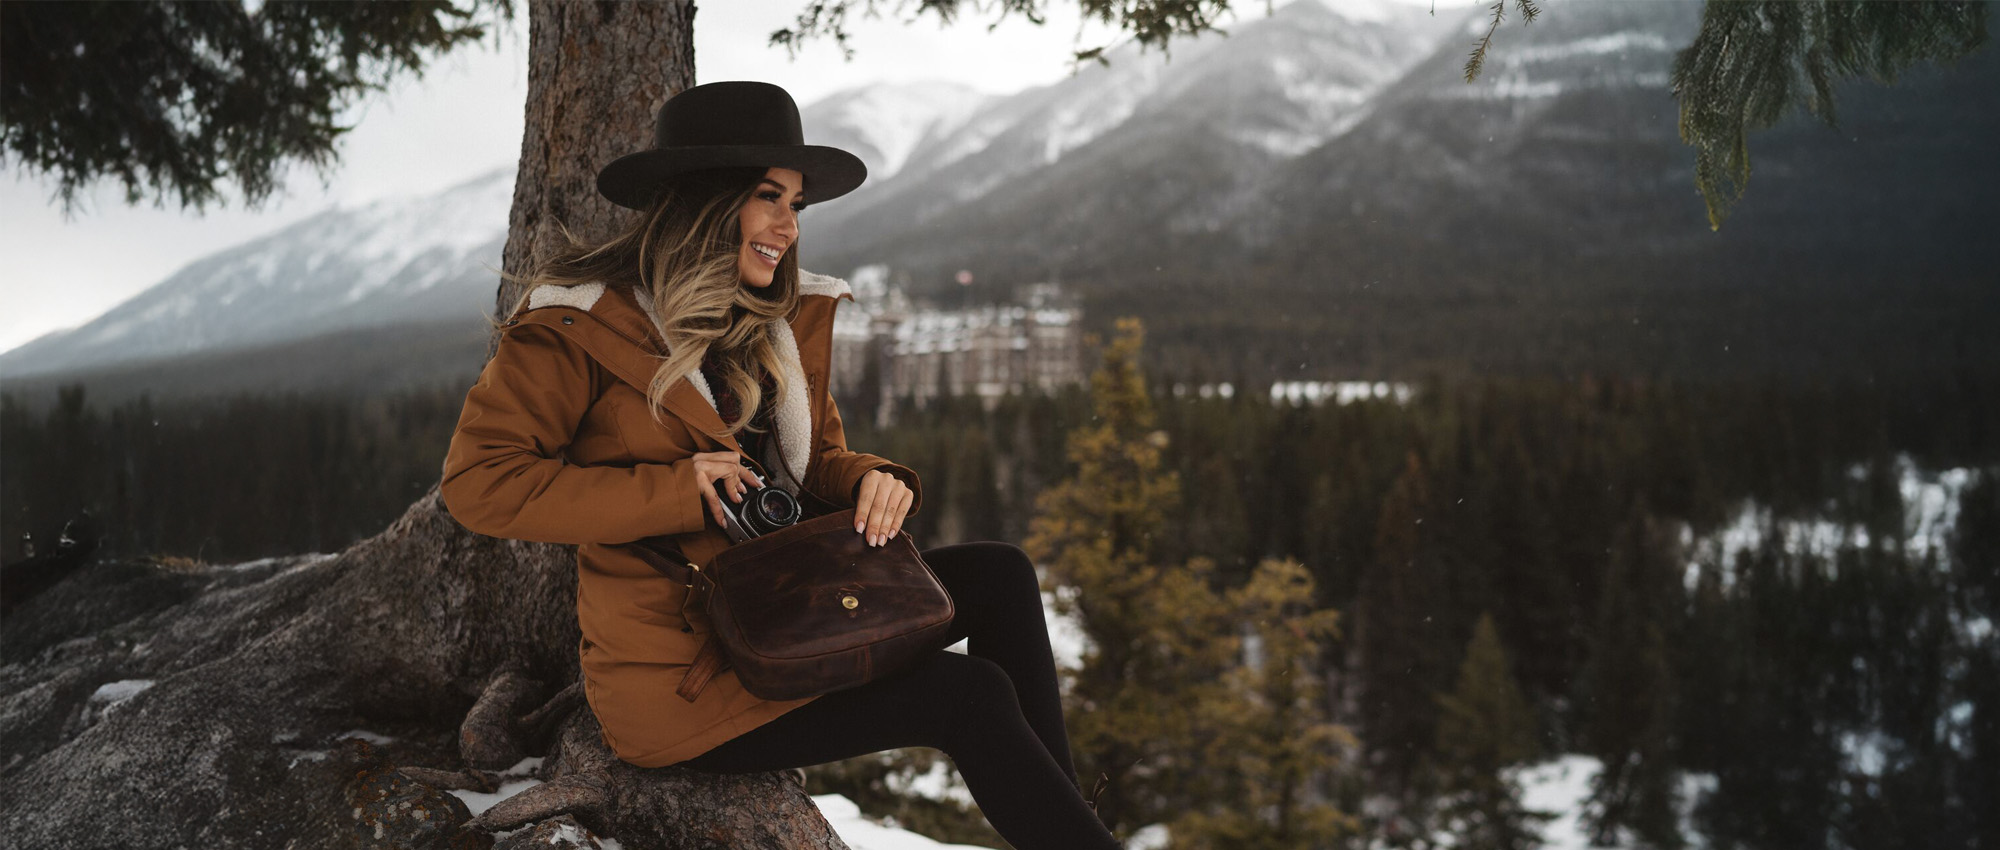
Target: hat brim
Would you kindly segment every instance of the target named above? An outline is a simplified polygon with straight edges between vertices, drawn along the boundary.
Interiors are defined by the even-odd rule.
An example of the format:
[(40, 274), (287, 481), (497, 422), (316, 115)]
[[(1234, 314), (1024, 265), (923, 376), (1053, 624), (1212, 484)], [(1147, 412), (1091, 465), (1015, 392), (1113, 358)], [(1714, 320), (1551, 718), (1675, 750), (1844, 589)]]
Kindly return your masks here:
[(623, 207), (644, 211), (650, 204), (660, 186), (667, 178), (691, 171), (716, 168), (756, 166), (789, 168), (804, 174), (807, 203), (819, 203), (851, 192), (865, 181), (867, 168), (859, 158), (840, 148), (814, 145), (728, 145), (724, 146), (688, 146), (651, 149), (623, 156), (604, 167), (597, 176), (597, 188), (604, 197)]

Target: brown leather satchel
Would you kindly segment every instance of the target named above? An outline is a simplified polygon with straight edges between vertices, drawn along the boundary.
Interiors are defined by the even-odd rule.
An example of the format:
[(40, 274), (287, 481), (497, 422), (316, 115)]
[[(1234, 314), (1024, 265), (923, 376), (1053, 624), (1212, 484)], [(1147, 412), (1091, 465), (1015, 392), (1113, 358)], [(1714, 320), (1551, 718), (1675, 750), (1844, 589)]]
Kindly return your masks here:
[(801, 699), (864, 684), (898, 670), (925, 653), (942, 647), (954, 613), (953, 601), (922, 559), (907, 532), (878, 547), (868, 547), (865, 536), (854, 531), (854, 509), (846, 509), (753, 538), (724, 550), (705, 568), (684, 561), (670, 541), (662, 537), (638, 541), (634, 548), (651, 567), (674, 580), (707, 591), (706, 607), (713, 629), (676, 693), (692, 703), (713, 676), (731, 666), (748, 692), (767, 701)]

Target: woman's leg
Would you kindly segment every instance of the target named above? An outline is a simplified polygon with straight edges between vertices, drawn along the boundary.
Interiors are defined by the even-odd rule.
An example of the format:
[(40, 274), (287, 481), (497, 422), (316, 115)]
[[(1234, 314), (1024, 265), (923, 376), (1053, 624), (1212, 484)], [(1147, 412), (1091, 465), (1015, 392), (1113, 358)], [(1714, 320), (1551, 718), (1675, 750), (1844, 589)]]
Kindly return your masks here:
[(953, 598), (956, 611), (949, 639), (951, 644), (968, 637), (967, 653), (997, 663), (1014, 684), (1023, 715), (1037, 737), (1074, 786), (1077, 781), (1066, 731), (1040, 588), (1031, 560), (1016, 546), (998, 542), (973, 542), (924, 550), (921, 554)]
[(1021, 850), (1049, 848), (1115, 848), (1119, 845), (1080, 796), (1072, 780), (1050, 755), (1023, 716), (1014, 684), (996, 663), (980, 658), (941, 651), (925, 656), (910, 669), (860, 687), (825, 695), (684, 763), (685, 767), (720, 773), (762, 772), (824, 763), (890, 749), (917, 746), (937, 748), (951, 757), (983, 814), (1003, 838)]

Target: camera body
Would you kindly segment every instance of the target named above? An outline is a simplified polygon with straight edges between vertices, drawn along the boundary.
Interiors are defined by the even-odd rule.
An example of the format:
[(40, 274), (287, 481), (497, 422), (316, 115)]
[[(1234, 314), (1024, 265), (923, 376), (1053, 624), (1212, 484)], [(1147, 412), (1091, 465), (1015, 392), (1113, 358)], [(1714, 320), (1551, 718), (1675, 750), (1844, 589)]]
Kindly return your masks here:
[[(725, 518), (724, 529), (734, 543), (739, 543), (796, 524), (803, 516), (800, 502), (788, 492), (778, 487), (767, 486), (747, 489), (742, 502), (735, 502), (726, 497), (721, 498)], [(720, 494), (727, 479), (722, 479), (716, 483)]]

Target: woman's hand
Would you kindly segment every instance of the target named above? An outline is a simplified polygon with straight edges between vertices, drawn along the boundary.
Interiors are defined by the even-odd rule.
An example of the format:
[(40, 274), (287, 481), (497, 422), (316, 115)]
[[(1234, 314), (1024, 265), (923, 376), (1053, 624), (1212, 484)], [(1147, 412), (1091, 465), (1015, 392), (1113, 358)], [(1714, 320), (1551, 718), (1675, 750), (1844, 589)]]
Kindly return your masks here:
[(728, 526), (717, 484), (735, 503), (740, 503), (750, 487), (764, 486), (753, 470), (739, 462), (740, 454), (730, 451), (696, 453), (691, 455), (697, 484), (718, 525)]
[(908, 485), (894, 475), (877, 470), (870, 470), (861, 477), (857, 490), (856, 503), (857, 532), (867, 534), (869, 546), (880, 546), (897, 535), (913, 501), (914, 495)]

